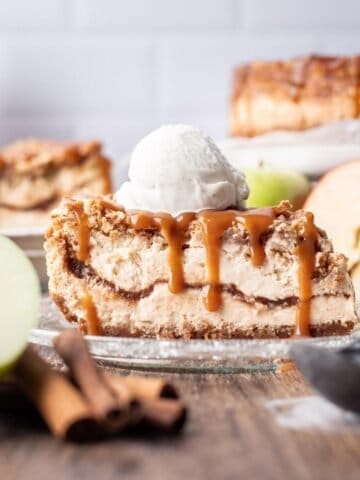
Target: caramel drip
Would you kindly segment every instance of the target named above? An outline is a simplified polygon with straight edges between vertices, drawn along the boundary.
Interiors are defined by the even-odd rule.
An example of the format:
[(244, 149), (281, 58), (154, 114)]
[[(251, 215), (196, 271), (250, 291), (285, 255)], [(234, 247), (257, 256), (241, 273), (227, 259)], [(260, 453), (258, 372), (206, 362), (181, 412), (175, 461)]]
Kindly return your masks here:
[(77, 218), (78, 226), (77, 232), (78, 248), (76, 256), (79, 261), (84, 262), (87, 260), (89, 252), (89, 239), (90, 233), (87, 214), (85, 212), (83, 203), (79, 202), (74, 203), (72, 207), (75, 212)]
[(182, 259), (182, 248), (185, 242), (186, 235), (189, 225), (197, 216), (193, 213), (185, 213), (176, 218), (167, 213), (152, 213), (140, 211), (129, 213), (132, 227), (136, 230), (159, 229), (168, 244), (168, 262), (170, 270), (169, 289), (172, 293), (178, 293), (182, 291), (184, 287), (184, 277)]
[(95, 305), (91, 296), (87, 291), (81, 299), (82, 306), (85, 312), (85, 318), (87, 330), (87, 334), (92, 335), (100, 335), (101, 333), (100, 322)]
[(208, 286), (206, 294), (204, 298), (204, 303), (207, 310), (212, 312), (216, 311), (220, 308), (221, 304), (220, 271), (220, 261), (221, 241), (224, 233), (233, 223), (237, 219), (243, 218), (245, 227), (248, 231), (251, 251), (251, 259), (254, 266), (260, 266), (264, 262), (265, 256), (264, 246), (261, 242), (261, 235), (267, 230), (274, 220), (275, 214), (273, 208), (244, 212), (230, 210), (226, 211), (214, 211), (210, 210), (199, 213), (198, 217), (203, 229), (203, 235), (206, 252), (207, 276)]
[(265, 251), (263, 243), (261, 241), (261, 237), (268, 229), (273, 222), (275, 217), (275, 213), (273, 208), (265, 208), (263, 209), (259, 209), (255, 211), (249, 211), (238, 214), (238, 216), (243, 217), (246, 230), (248, 231), (251, 251), (251, 259), (254, 266), (261, 266), (265, 259)]
[(110, 172), (111, 166), (110, 161), (105, 157), (99, 155), (98, 159), (99, 161), (99, 167), (101, 175), (103, 179), (104, 184), (103, 189), (103, 194), (108, 194), (112, 192), (112, 186), (113, 188), (111, 177), (111, 170)]
[(214, 211), (204, 211), (199, 214), (199, 220), (203, 229), (203, 236), (206, 253), (207, 275), (208, 286), (206, 294), (204, 298), (204, 304), (208, 311), (212, 312), (216, 311), (220, 308), (221, 304), (220, 275), (220, 246), (222, 237), (226, 229), (228, 229), (236, 219), (236, 212), (231, 210), (222, 212)]
[(317, 230), (314, 224), (314, 218), (312, 213), (306, 211), (306, 221), (303, 235), (299, 236), (297, 240), (297, 247), (296, 251), (299, 258), (298, 280), (299, 282), (299, 301), (297, 305), (295, 336), (309, 336), (310, 332), (309, 328), (311, 308), (312, 288), (312, 278), (315, 267), (315, 250), (317, 235)]

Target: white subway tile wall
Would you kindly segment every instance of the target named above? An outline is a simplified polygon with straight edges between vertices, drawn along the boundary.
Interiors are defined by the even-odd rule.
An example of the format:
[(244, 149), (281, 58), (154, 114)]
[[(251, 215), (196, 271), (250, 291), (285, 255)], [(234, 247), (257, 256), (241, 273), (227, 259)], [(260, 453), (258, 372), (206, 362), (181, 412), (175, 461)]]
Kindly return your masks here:
[(117, 183), (125, 177), (126, 168), (123, 157), (143, 135), (160, 124), (171, 122), (186, 122), (198, 125), (217, 138), (225, 137), (228, 130), (228, 108), (232, 69), (236, 64), (256, 58), (281, 58), (312, 52), (342, 54), (360, 52), (360, 0), (198, 0), (33, 0), (26, 2), (18, 0), (0, 0), (0, 145), (23, 136), (42, 136), (58, 138), (99, 138), (104, 141), (107, 151), (116, 161)]

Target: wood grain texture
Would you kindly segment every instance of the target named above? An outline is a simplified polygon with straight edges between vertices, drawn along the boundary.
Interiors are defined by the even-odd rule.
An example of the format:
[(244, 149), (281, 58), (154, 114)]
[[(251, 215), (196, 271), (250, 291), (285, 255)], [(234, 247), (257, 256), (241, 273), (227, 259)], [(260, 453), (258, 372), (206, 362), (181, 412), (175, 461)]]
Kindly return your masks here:
[(0, 478), (8, 480), (52, 480), (104, 479), (109, 480), (123, 478), (132, 480), (143, 479), (155, 480), (190, 479), (222, 480), (241, 479), (290, 480), (305, 479), (330, 480), (335, 479), (358, 480), (360, 473), (360, 436), (350, 432), (337, 434), (314, 431), (290, 431), (279, 426), (265, 406), (267, 400), (306, 395), (311, 392), (297, 371), (291, 370), (286, 373), (219, 375), (184, 374), (180, 375), (162, 375), (176, 383), (185, 400), (191, 408), (189, 421), (182, 435), (174, 438), (164, 437), (159, 438), (125, 437), (99, 444), (80, 446), (64, 444), (52, 438), (40, 423), (26, 422), (20, 419), (0, 417)]

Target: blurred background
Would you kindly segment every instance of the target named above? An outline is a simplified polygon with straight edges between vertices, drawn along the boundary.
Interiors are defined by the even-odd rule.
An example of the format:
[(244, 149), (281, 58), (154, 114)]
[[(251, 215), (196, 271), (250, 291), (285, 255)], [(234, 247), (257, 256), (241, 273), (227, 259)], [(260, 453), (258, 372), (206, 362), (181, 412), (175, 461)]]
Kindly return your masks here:
[(235, 64), (254, 59), (282, 58), (311, 52), (335, 54), (359, 52), (360, 1), (354, 0), (175, 0), (0, 0), (0, 144), (22, 137), (33, 136), (73, 139), (99, 138), (105, 142), (106, 150), (117, 162), (117, 178), (125, 175), (119, 159), (148, 131), (166, 122), (187, 122), (199, 126), (218, 139), (224, 137), (229, 129), (227, 116), (232, 70)]

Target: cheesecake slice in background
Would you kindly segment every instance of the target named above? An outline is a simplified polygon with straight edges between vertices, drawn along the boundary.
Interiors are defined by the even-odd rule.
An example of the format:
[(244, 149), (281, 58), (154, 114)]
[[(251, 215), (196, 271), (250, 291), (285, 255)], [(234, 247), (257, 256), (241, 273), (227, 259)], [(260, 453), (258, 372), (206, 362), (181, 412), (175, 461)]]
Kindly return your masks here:
[(106, 194), (111, 192), (110, 167), (110, 162), (102, 153), (100, 143), (93, 141), (89, 142), (69, 143), (45, 140), (29, 139), (16, 142), (0, 150), (0, 229), (23, 228), (44, 228), (49, 222), (49, 212), (58, 205), (63, 195), (71, 195), (86, 191), (96, 194)]
[(360, 56), (347, 57), (310, 55), (286, 61), (253, 62), (249, 64), (238, 67), (234, 73), (230, 115), (230, 126), (231, 134), (235, 136), (254, 136), (276, 130), (302, 130), (326, 123), (344, 119), (353, 119), (359, 117), (360, 80)]

